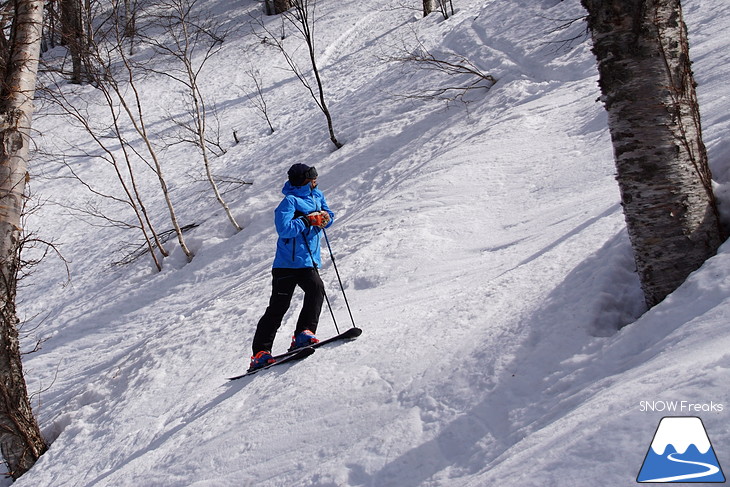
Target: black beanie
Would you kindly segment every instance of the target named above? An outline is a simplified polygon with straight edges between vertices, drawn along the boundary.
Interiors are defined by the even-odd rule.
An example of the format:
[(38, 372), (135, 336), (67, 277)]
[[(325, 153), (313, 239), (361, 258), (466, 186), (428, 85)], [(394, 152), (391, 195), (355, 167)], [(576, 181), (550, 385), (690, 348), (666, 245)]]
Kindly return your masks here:
[(304, 185), (307, 179), (316, 179), (318, 175), (315, 167), (311, 167), (301, 163), (296, 164), (292, 165), (288, 172), (288, 180), (292, 186), (300, 186)]

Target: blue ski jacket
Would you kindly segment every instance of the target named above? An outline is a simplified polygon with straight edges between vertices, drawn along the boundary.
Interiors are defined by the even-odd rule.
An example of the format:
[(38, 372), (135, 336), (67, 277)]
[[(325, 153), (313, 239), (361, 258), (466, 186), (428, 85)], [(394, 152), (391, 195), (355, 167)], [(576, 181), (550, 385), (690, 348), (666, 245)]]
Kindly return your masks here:
[(323, 210), (329, 213), (331, 220), (325, 228), (331, 226), (334, 220), (334, 214), (328, 206), (323, 193), (317, 188), (312, 189), (309, 184), (302, 186), (293, 186), (287, 181), (281, 191), (285, 196), (274, 212), (275, 224), (278, 235), (276, 254), (272, 268), (309, 268), (321, 266), (320, 243), (321, 229), (317, 227), (310, 227), (298, 217), (314, 212)]

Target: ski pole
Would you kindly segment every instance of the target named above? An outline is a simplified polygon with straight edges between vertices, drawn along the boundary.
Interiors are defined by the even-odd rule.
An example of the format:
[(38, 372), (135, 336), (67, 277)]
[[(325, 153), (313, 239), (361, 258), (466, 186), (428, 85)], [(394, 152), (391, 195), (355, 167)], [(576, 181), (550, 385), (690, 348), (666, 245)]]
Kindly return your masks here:
[[(335, 328), (338, 335), (340, 334), (340, 331), (336, 321), (334, 313), (327, 294), (325, 290), (324, 292), (324, 296), (329, 310), (332, 317)], [(315, 263), (315, 270), (318, 274), (319, 276), (319, 272), (318, 268)]]
[[(323, 287), (323, 291), (326, 303), (332, 317), (335, 328), (338, 335), (340, 334), (339, 328), (329, 299), (325, 289)], [(309, 253), (315, 272), (319, 275), (319, 269), (314, 259), (313, 254), (311, 250), (305, 236), (304, 241), (305, 245)]]
[(351, 310), (344, 288), (335, 260), (327, 234), (324, 228), (322, 228), (322, 233), (324, 234), (327, 245), (337, 277), (344, 299), (353, 327), (356, 327), (353, 316)]

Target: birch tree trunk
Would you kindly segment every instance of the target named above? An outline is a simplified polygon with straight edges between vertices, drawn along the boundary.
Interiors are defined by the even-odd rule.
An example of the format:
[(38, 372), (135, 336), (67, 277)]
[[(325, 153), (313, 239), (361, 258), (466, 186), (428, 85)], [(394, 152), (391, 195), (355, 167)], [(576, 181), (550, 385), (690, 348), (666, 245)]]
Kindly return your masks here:
[(679, 0), (581, 0), (589, 13), (588, 20), (600, 77), (599, 82), (608, 116), (624, 213), (644, 294), (649, 307), (659, 303), (716, 251), (721, 241), (721, 231), (706, 152), (702, 139), (699, 110), (690, 63), (687, 33)]
[(423, 0), (423, 15), (424, 17), (428, 15), (433, 12), (436, 8), (436, 0)]
[(46, 446), (32, 412), (23, 375), (17, 328), (18, 322), (15, 305), (21, 236), (21, 216), (23, 208), (30, 140), (30, 131), (37, 70), (42, 32), (43, 0), (15, 0), (14, 39), (11, 48), (11, 58), (3, 80), (0, 110), (0, 447), (12, 478), (18, 478), (30, 468), (45, 450)]
[[(317, 86), (317, 95), (307, 83), (304, 84), (309, 90), (318, 106), (325, 116), (328, 128), (330, 139), (337, 149), (343, 148), (343, 144), (339, 142), (335, 135), (332, 117), (326, 102), (323, 84), (316, 58), (314, 30), (314, 23), (313, 12), (316, 7), (316, 0), (291, 0), (292, 13), (288, 14), (287, 18), (292, 24), (302, 35), (307, 45), (308, 49), (313, 73)], [(299, 80), (304, 80), (301, 76)]]
[[(193, 15), (192, 10), (196, 0), (171, 0), (164, 2), (165, 15), (157, 24), (170, 34), (172, 41), (164, 44), (152, 39), (147, 39), (155, 49), (164, 54), (170, 56), (182, 65), (180, 74), (176, 68), (163, 73), (184, 86), (191, 105), (189, 109), (191, 122), (179, 124), (195, 134), (194, 144), (200, 150), (207, 178), (216, 199), (224, 211), (229, 221), (237, 233), (242, 230), (221, 193), (212, 172), (207, 137), (208, 110), (201, 90), (199, 77), (204, 65), (219, 50), (214, 46), (222, 44), (222, 38), (214, 30), (201, 28), (200, 25), (205, 25), (205, 21)], [(205, 52), (203, 56), (198, 56), (198, 52)]]
[(133, 0), (124, 0), (123, 11), (123, 28), (124, 36), (128, 38), (133, 38), (136, 33), (136, 16), (137, 2)]

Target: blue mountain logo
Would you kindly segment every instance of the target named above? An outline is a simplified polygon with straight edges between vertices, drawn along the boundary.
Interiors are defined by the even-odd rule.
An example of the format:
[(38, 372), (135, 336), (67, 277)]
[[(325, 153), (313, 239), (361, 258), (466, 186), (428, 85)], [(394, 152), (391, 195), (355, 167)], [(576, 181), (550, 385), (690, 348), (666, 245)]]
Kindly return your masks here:
[(701, 419), (697, 417), (664, 417), (660, 422), (637, 478), (638, 483), (664, 483), (681, 482), (724, 483), (726, 480)]

